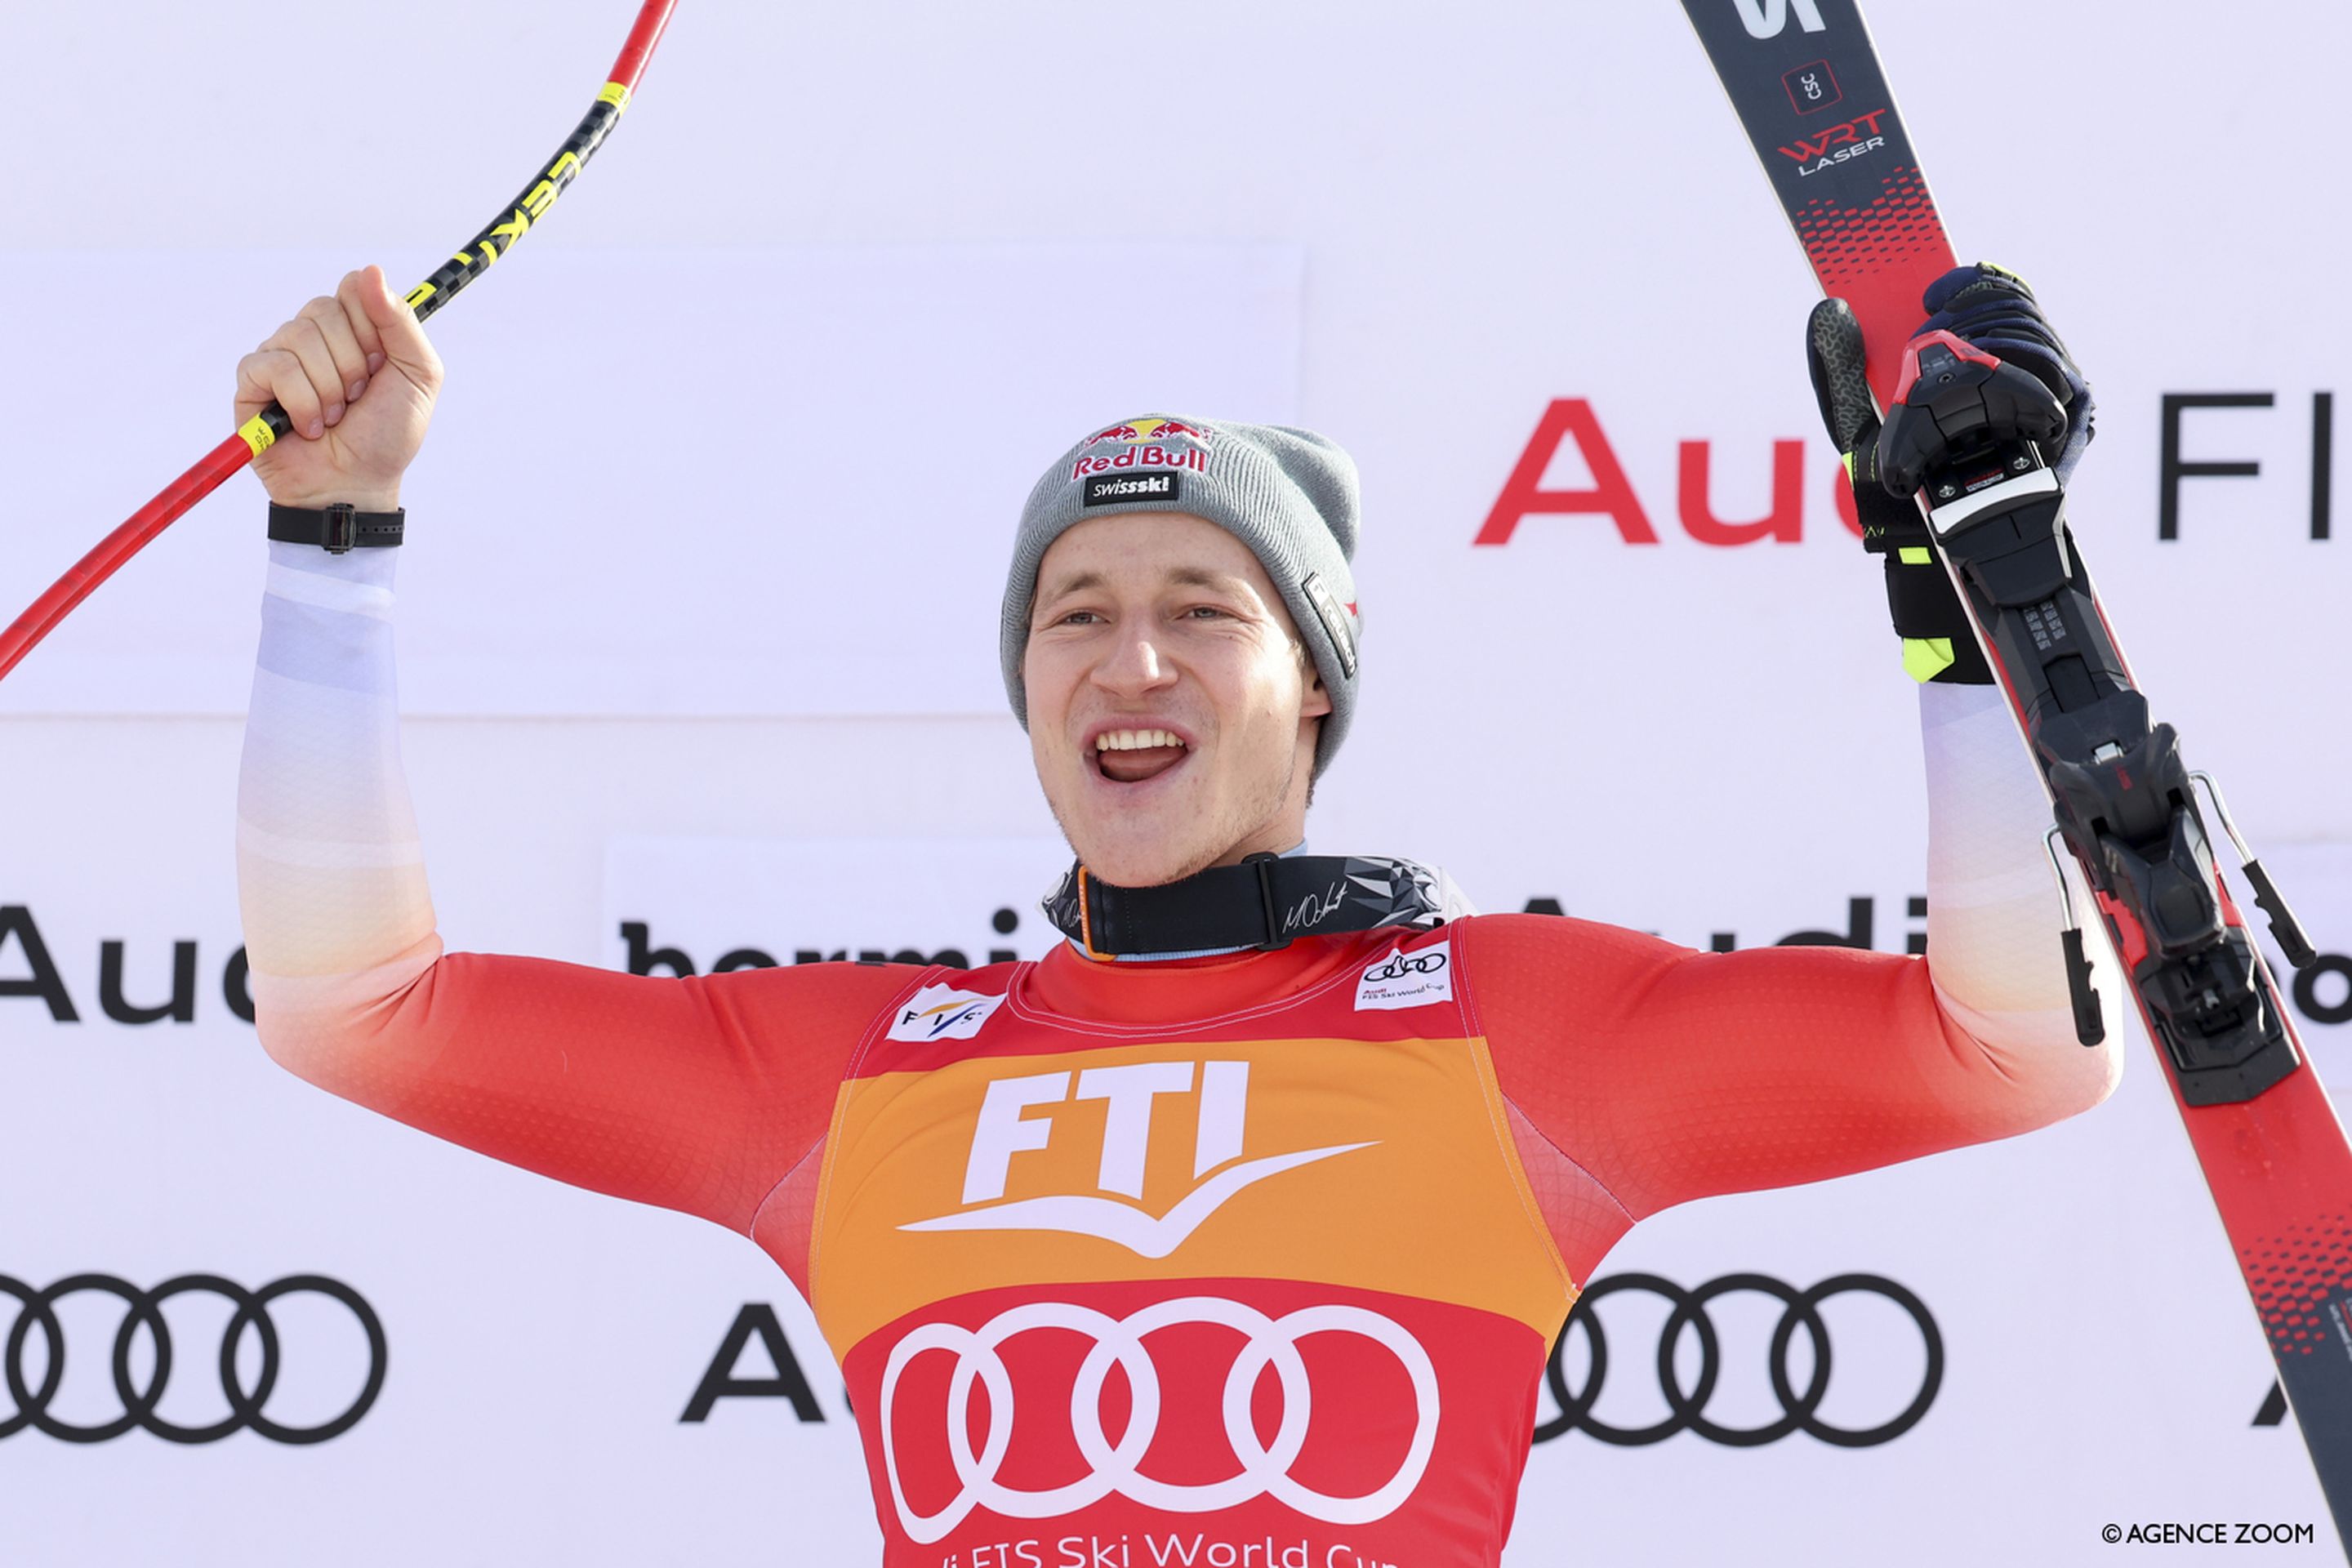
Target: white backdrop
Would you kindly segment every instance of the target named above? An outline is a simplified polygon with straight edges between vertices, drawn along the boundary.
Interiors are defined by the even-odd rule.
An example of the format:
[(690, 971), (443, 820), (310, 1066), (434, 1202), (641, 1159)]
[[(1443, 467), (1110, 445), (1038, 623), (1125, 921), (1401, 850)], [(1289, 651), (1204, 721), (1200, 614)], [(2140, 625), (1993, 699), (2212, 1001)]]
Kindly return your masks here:
[[(1840, 526), (1796, 343), (1811, 283), (1675, 5), (1297, 5), (724, 7), (688, 0), (623, 127), (518, 259), (433, 323), (450, 385), (410, 483), (402, 595), (408, 754), (445, 933), (455, 946), (623, 963), (625, 920), (706, 966), (734, 948), (1034, 945), (1033, 863), (1053, 837), (996, 681), (992, 621), (1005, 539), (1029, 479), (1085, 426), (1160, 405), (1323, 428), (1363, 466), (1367, 685), (1357, 728), (1311, 821), (1313, 843), (1437, 860), (1487, 910), (1539, 899), (1696, 944), (1846, 929), (1865, 898), (1876, 947), (1905, 948), (1923, 862), (1916, 727), (1871, 563)], [(0, 1277), (332, 1277), (362, 1293), (386, 1328), (383, 1393), (352, 1430), (322, 1445), (0, 1436), (0, 1560), (11, 1563), (866, 1562), (875, 1533), (837, 1376), (787, 1283), (740, 1239), (517, 1173), (322, 1098), (263, 1058), (222, 984), (238, 943), (229, 843), (238, 721), (260, 582), (259, 489), (246, 477), (187, 518), (0, 689)], [(2317, 2), (2256, 7), (1879, 0), (1876, 34), (1955, 236), (2032, 276), (2099, 389), (2103, 432), (2076, 484), (2076, 525), (2142, 679), (2231, 798), (2327, 953), (2352, 952), (2352, 814), (2344, 804), (2347, 541), (2312, 538), (2314, 402), (2352, 361), (2340, 293), (2343, 12)], [(1926, 1418), (1887, 1444), (1613, 1447), (1572, 1431), (1535, 1449), (1509, 1562), (2100, 1561), (2107, 1521), (2244, 1520), (2315, 1525), (2316, 1562), (2335, 1539), (2291, 1428), (2258, 1425), (2268, 1359), (2144, 1042), (2114, 1102), (2049, 1133), (1801, 1191), (1710, 1201), (1643, 1226), (1603, 1272), (1885, 1276), (1933, 1310), (1948, 1364)], [(1, 616), (223, 433), (234, 359), (348, 267), (379, 259), (404, 283), (472, 233), (579, 115), (631, 8), (501, 0), (430, 26), (407, 10), (129, 2), (11, 16), (16, 147), (0, 210), (0, 405), (21, 455), (0, 474)], [(1597, 516), (1530, 516), (1504, 544), (1473, 543), (1548, 407), (1584, 399), (1661, 542), (1633, 546)], [(1881, 1301), (1837, 1301), (1832, 1420), (1884, 1421), (1918, 1387), (1916, 1332)], [(277, 1421), (330, 1419), (367, 1375), (349, 1312), (289, 1297)], [(1802, 443), (1801, 539), (1721, 549), (1689, 536), (1676, 479), (1684, 443), (1707, 442), (1715, 516), (1763, 516), (1779, 441)], [(2185, 480), (2178, 540), (2158, 539), (2163, 398), (2267, 392), (2273, 406), (2187, 413), (2183, 457), (2260, 461), (2259, 478)], [(854, 879), (782, 883), (812, 840), (879, 866), (931, 867), (957, 842), (968, 873), (887, 910), (852, 904)], [(218, 1301), (177, 1300), (166, 1417), (217, 1420)], [(115, 1306), (69, 1300), (58, 1417), (105, 1422)], [(1638, 1426), (1664, 1408), (1640, 1373), (1662, 1309), (1625, 1296), (1605, 1303), (1617, 1363), (1595, 1414)], [(1764, 1314), (1727, 1300), (1721, 1421), (1769, 1419)], [(2352, 1090), (2341, 960), (2301, 1019), (2326, 1077)], [(117, 1012), (173, 996), (174, 943), (194, 943), (187, 1022), (116, 1023), (100, 993), (118, 942)], [(679, 1420), (736, 1329), (735, 1377), (771, 1384)], [(36, 931), (77, 1021), (34, 995)], [(808, 1393), (770, 1362), (772, 1321)], [(1571, 447), (1547, 483), (1591, 482)]]

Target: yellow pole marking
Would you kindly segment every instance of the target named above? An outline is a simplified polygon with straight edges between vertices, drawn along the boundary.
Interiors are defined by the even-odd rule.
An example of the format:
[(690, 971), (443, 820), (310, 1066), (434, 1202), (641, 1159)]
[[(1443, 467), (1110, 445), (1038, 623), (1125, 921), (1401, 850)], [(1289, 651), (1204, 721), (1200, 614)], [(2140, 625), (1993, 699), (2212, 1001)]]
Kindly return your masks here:
[(244, 439), (255, 458), (275, 443), (276, 437), (265, 416), (257, 414), (239, 426), (236, 433)]
[(623, 83), (608, 81), (597, 94), (597, 100), (612, 103), (617, 111), (625, 111), (630, 95), (630, 89)]
[(413, 310), (438, 292), (437, 287), (428, 281), (418, 285), (405, 297), (405, 302)]

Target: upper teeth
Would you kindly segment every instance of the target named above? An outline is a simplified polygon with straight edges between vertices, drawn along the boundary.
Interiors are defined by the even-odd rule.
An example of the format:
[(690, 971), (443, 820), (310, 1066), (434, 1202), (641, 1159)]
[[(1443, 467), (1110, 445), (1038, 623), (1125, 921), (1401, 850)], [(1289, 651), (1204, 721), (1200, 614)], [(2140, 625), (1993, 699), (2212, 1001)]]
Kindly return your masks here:
[(1153, 729), (1108, 731), (1097, 736), (1096, 746), (1097, 751), (1139, 749), (1181, 746), (1183, 742), (1170, 731)]

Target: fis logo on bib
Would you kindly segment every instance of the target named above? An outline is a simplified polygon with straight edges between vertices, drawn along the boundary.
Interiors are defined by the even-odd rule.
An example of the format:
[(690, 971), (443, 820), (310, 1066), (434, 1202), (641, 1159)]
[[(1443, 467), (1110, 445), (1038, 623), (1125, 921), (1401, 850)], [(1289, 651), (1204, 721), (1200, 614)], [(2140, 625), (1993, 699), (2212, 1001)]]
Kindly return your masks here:
[(924, 986), (912, 1000), (901, 1007), (886, 1037), (897, 1041), (924, 1043), (949, 1038), (972, 1039), (1004, 998), (960, 991), (941, 984)]
[(1362, 972), (1355, 1002), (1355, 1010), (1396, 1010), (1447, 1002), (1453, 1000), (1449, 940), (1407, 953), (1393, 948), (1389, 954)]

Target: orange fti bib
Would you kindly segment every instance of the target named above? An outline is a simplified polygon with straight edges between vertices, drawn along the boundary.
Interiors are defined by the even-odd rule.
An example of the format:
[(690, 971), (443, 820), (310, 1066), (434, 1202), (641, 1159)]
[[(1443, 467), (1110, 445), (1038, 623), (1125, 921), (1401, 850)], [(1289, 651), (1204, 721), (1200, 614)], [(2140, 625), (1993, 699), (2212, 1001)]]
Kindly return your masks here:
[(890, 1568), (1339, 1568), (1493, 1564), (1507, 1533), (1545, 1358), (1574, 1289), (1527, 1188), (1485, 1043), (1473, 1035), (1447, 933), (1389, 930), (1202, 965), (1094, 970), (1068, 957), (971, 972), (928, 971), (868, 1032), (836, 1104), (814, 1225), (812, 1304), (846, 1375), (873, 1477)]

